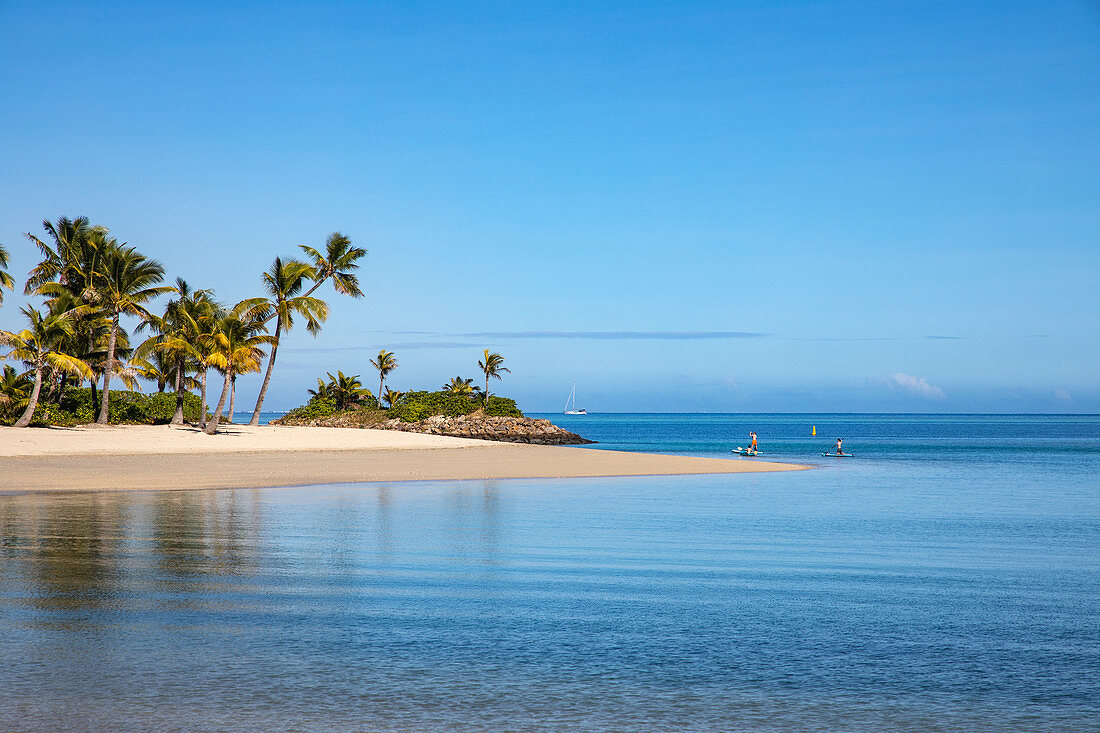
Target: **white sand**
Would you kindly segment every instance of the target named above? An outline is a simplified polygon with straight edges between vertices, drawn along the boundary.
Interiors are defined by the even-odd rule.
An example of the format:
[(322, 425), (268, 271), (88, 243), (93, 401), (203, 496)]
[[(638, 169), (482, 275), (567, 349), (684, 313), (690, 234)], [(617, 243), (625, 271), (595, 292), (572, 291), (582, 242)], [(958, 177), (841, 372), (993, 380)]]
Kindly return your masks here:
[(210, 436), (194, 427), (160, 425), (156, 426), (84, 426), (73, 428), (24, 428), (0, 427), (0, 456), (96, 455), (171, 454), (275, 451), (320, 451), (399, 449), (457, 448), (487, 445), (485, 441), (393, 431), (341, 428), (228, 425), (219, 426), (218, 434)]

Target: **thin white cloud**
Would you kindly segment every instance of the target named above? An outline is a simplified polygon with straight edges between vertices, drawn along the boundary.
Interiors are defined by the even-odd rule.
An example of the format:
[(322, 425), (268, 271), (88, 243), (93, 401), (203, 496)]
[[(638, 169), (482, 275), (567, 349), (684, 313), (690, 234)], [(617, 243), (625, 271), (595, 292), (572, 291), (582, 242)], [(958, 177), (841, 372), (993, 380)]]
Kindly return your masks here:
[(891, 388), (926, 398), (940, 400), (946, 397), (944, 391), (938, 387), (930, 384), (925, 379), (902, 373), (894, 373), (888, 377), (887, 381)]
[(1070, 402), (1073, 400), (1072, 396), (1068, 390), (1063, 389), (1059, 388), (1054, 390), (1054, 398), (1061, 402)]

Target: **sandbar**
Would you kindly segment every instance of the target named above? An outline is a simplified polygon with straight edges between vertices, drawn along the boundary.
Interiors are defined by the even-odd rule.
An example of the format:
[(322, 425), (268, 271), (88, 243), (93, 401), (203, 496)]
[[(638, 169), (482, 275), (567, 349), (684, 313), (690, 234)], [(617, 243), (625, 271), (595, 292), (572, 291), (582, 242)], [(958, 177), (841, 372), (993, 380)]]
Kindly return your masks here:
[(208, 436), (192, 426), (83, 426), (76, 428), (0, 428), (0, 491), (115, 491), (275, 487), (354, 482), (532, 478), (553, 478), (730, 473), (801, 470), (807, 466), (763, 461), (660, 455), (585, 448), (515, 444), (383, 430), (273, 426), (225, 426), (217, 436)]

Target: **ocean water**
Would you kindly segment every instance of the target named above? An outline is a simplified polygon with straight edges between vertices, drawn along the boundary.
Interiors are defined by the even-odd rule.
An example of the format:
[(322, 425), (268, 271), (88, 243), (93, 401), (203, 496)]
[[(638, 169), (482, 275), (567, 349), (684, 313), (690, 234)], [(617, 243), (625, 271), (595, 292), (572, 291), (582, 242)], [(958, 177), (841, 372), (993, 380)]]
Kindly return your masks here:
[[(813, 464), (812, 472), (710, 476), (327, 485), (296, 489), (0, 497), (0, 721), (4, 730), (133, 730), (1100, 731), (1100, 416), (748, 415), (594, 415), (554, 420), (600, 442), (592, 447), (734, 457), (728, 452), (756, 429), (765, 457)], [(819, 456), (838, 436), (856, 457), (838, 460)]]

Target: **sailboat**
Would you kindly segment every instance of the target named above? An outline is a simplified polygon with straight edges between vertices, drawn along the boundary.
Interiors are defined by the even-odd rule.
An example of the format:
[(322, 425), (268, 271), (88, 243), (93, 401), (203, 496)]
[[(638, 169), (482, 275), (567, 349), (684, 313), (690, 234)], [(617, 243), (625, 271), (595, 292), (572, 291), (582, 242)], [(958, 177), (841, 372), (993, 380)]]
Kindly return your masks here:
[(574, 383), (570, 394), (567, 400), (564, 412), (565, 415), (587, 415), (585, 408), (577, 409), (575, 403), (575, 398), (576, 384)]

